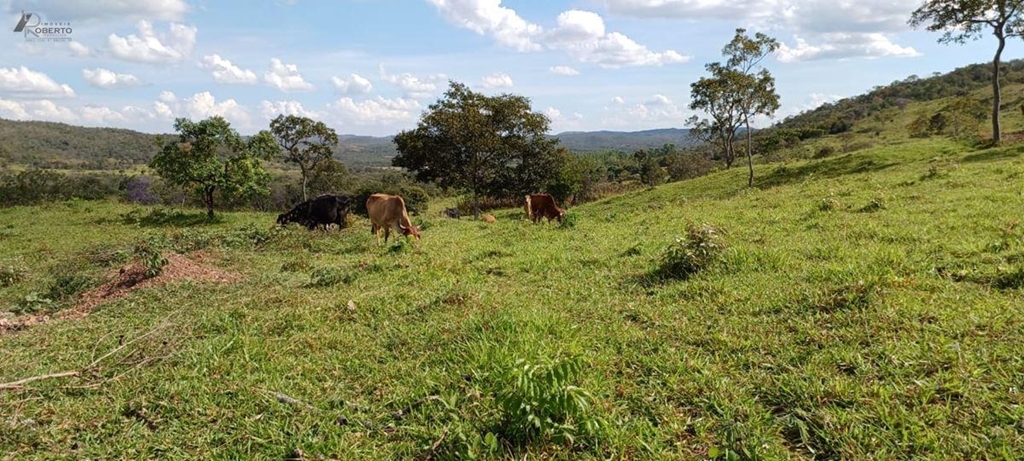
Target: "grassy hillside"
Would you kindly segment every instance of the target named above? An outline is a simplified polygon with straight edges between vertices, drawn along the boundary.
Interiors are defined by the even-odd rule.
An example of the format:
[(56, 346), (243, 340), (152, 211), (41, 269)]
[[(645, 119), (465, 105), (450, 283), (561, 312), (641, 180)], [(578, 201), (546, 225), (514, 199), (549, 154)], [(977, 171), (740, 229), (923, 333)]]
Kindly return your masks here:
[[(80, 375), (39, 380), (0, 393), (0, 451), (18, 458), (165, 458), (280, 459), (284, 457), (359, 459), (447, 458), (474, 453), (484, 458), (625, 459), (697, 459), (718, 456), (765, 459), (1015, 459), (1023, 452), (1024, 230), (1020, 222), (1024, 155), (1019, 147), (976, 151), (942, 140), (924, 140), (823, 159), (757, 167), (761, 188), (747, 191), (742, 168), (572, 208), (573, 228), (527, 224), (520, 210), (498, 211), (496, 224), (423, 216), (423, 239), (412, 245), (376, 246), (365, 220), (334, 234), (275, 229), (270, 214), (232, 213), (204, 225), (199, 214), (79, 201), (0, 212), (0, 305), (24, 310), (74, 306), (58, 295), (97, 286), (143, 247), (177, 250), (192, 260), (242, 277), (230, 284), (169, 281), (99, 306), (87, 317), (53, 321), (0, 335), (0, 382), (86, 368)], [(709, 267), (686, 280), (663, 279), (655, 273), (666, 247), (684, 233), (688, 221), (720, 227), (726, 249)], [(529, 432), (533, 420), (513, 409), (531, 395), (548, 437)], [(579, 426), (581, 421), (604, 421), (588, 431), (555, 427), (554, 421)], [(556, 365), (557, 373), (528, 373), (530, 365)], [(575, 433), (573, 445), (556, 436)]]

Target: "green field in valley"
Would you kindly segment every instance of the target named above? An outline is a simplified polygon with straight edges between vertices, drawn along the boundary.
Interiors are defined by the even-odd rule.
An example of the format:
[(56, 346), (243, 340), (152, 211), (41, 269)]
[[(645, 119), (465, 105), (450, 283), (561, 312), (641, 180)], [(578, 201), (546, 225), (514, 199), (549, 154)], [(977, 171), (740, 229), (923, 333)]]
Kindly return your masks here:
[[(272, 213), (223, 213), (207, 224), (202, 212), (83, 201), (0, 209), (0, 307), (7, 330), (0, 333), (0, 383), (75, 371), (0, 389), (0, 452), (13, 459), (189, 458), (194, 459), (525, 459), (1018, 459), (1024, 451), (1024, 160), (1020, 146), (978, 150), (942, 140), (921, 140), (826, 158), (756, 166), (756, 189), (746, 189), (746, 170), (735, 169), (574, 207), (565, 225), (528, 223), (519, 209), (497, 210), (497, 223), (440, 218), (438, 202), (422, 217), (422, 241), (377, 246), (363, 217), (342, 231), (327, 233), (276, 227)], [(723, 250), (688, 278), (670, 278), (659, 271), (669, 246), (687, 234), (687, 223), (713, 225)], [(159, 251), (178, 253), (156, 278), (86, 310), (80, 304), (136, 257), (159, 258)]]

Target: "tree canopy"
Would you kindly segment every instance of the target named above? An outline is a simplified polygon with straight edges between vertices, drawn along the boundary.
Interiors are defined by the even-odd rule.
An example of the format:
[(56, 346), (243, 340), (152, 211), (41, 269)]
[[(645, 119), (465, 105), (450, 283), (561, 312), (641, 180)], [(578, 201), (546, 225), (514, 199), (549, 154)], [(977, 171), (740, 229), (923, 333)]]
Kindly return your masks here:
[(335, 131), (322, 122), (299, 116), (282, 114), (270, 122), (270, 130), (275, 140), (281, 148), (280, 152), (283, 160), (298, 165), (301, 173), (303, 201), (307, 200), (307, 185), (314, 169), (322, 162), (331, 158), (333, 150), (338, 144), (339, 140)]
[(440, 100), (429, 106), (415, 129), (402, 131), (394, 139), (398, 152), (392, 162), (394, 166), (403, 167), (413, 172), (420, 181), (436, 181), (441, 187), (460, 189), (473, 195), (475, 214), (479, 215), (479, 199), (482, 195), (497, 198), (511, 198), (541, 189), (557, 170), (559, 157), (555, 152), (556, 141), (544, 136), (549, 129), (549, 119), (543, 114), (532, 111), (529, 99), (523, 96), (508, 94), (489, 96), (472, 91), (465, 84), (450, 82), (449, 88)]
[(159, 141), (160, 149), (149, 165), (162, 177), (173, 184), (193, 188), (201, 195), (209, 218), (213, 218), (214, 194), (217, 190), (229, 196), (242, 196), (266, 192), (269, 175), (260, 162), (278, 154), (278, 147), (269, 131), (262, 131), (244, 141), (223, 117), (215, 116), (198, 122), (183, 118), (176, 119), (174, 126), (179, 138), (172, 142)]

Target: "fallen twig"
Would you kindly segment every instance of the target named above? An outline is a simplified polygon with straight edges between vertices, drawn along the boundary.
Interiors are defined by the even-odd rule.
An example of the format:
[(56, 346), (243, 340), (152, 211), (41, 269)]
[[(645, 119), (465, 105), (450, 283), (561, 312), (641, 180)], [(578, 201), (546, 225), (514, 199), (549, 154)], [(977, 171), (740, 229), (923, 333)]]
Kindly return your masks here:
[(309, 409), (316, 411), (319, 411), (319, 409), (307, 403), (289, 396), (285, 394), (264, 389), (258, 388), (253, 389), (266, 394), (275, 397), (279, 402), (295, 406), (303, 407)]
[(0, 390), (13, 389), (21, 388), (25, 384), (35, 381), (72, 376), (78, 376), (81, 371), (67, 371), (63, 372), (30, 377), (11, 382), (0, 384)]
[(165, 321), (155, 327), (149, 331), (127, 342), (124, 342), (109, 352), (98, 358), (79, 370), (72, 370), (55, 373), (29, 377), (6, 383), (0, 383), (0, 391), (23, 388), (25, 384), (36, 381), (67, 377), (79, 376), (87, 372), (92, 371), (103, 361), (129, 346), (171, 325), (170, 322)]

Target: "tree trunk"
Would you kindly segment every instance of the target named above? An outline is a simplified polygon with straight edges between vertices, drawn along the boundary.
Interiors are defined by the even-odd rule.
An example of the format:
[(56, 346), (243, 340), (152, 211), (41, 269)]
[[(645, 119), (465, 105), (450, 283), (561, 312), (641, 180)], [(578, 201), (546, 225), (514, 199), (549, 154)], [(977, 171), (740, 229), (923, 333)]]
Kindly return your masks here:
[(301, 179), (302, 189), (302, 193), (303, 201), (308, 201), (307, 194), (307, 187), (308, 177), (306, 168), (302, 167), (300, 170), (302, 178)]
[(753, 181), (754, 175), (752, 163), (752, 143), (750, 130), (749, 125), (749, 118), (745, 118), (744, 122), (745, 126), (746, 136), (746, 145), (748, 164), (749, 170), (748, 187), (753, 187)]
[(992, 121), (993, 135), (992, 141), (993, 145), (997, 145), (1001, 142), (1000, 123), (1000, 108), (1001, 104), (1000, 85), (1000, 81), (999, 83), (1001, 55), (1005, 47), (1006, 38), (1001, 26), (994, 32), (999, 41), (997, 51), (993, 60), (993, 75), (992, 79), (993, 95), (994, 96), (993, 103)]
[(203, 199), (207, 207), (207, 216), (208, 220), (213, 220), (214, 216), (213, 205), (214, 207), (214, 200), (213, 196), (215, 189), (213, 186), (207, 186), (204, 190), (204, 195)]

